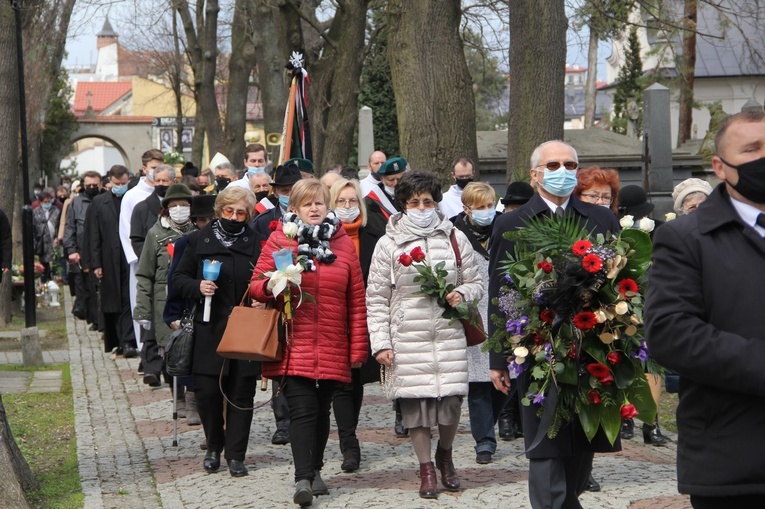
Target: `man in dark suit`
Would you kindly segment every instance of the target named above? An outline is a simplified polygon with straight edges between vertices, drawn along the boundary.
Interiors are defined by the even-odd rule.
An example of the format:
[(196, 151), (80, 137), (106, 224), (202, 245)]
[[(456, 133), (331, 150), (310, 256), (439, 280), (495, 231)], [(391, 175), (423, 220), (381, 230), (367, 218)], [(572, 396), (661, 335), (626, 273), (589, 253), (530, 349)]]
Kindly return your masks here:
[(716, 154), (711, 161), (715, 174), (723, 181), (695, 212), (666, 223), (656, 231), (645, 313), (648, 345), (653, 357), (664, 366), (680, 374), (677, 422), (679, 436), (677, 454), (678, 487), (680, 493), (689, 494), (693, 508), (765, 508), (765, 442), (761, 437), (765, 424), (765, 330), (761, 321), (765, 311), (763, 292), (765, 285), (765, 111), (745, 111), (727, 118), (722, 124), (715, 139)]
[[(495, 241), (490, 250), (489, 316), (499, 313), (498, 307), (491, 303), (499, 294), (504, 275), (499, 266), (509, 253), (514, 253), (514, 243), (502, 237), (505, 232), (517, 230), (525, 226), (524, 221), (534, 217), (553, 214), (577, 217), (594, 234), (619, 231), (619, 225), (613, 213), (607, 208), (582, 202), (572, 194), (577, 182), (578, 159), (574, 148), (560, 140), (544, 142), (532, 152), (530, 176), (538, 191), (526, 204), (511, 212), (500, 215), (495, 221), (492, 237)], [(533, 508), (581, 508), (577, 497), (583, 492), (591, 471), (594, 452), (609, 452), (621, 449), (618, 440), (613, 447), (609, 444), (601, 429), (590, 444), (577, 419), (562, 428), (554, 440), (544, 436), (536, 447), (530, 448), (538, 433), (544, 434), (548, 431), (539, 427), (540, 421), (535, 407), (521, 406), (521, 412), (527, 456), (530, 460), (529, 475), (529, 496)], [(508, 395), (510, 387), (507, 358), (510, 352), (490, 352), (491, 379), (497, 389)], [(525, 395), (529, 382), (530, 368), (518, 380), (518, 390)], [(489, 336), (495, 332), (497, 326), (489, 319)]]
[(103, 318), (105, 351), (110, 352), (114, 348), (126, 358), (137, 357), (136, 342), (130, 309), (129, 288), (129, 269), (119, 236), (119, 214), (122, 198), (126, 192), (129, 178), (129, 170), (123, 165), (114, 165), (107, 174), (112, 185), (111, 190), (95, 197), (89, 210), (85, 229), (89, 238), (90, 260), (94, 275), (100, 282), (99, 300)]
[(154, 169), (153, 176), (154, 190), (147, 198), (136, 205), (132, 213), (130, 220), (130, 240), (136, 256), (140, 259), (143, 247), (147, 233), (155, 224), (161, 210), (161, 202), (170, 185), (174, 183), (176, 171), (172, 166), (163, 164)]

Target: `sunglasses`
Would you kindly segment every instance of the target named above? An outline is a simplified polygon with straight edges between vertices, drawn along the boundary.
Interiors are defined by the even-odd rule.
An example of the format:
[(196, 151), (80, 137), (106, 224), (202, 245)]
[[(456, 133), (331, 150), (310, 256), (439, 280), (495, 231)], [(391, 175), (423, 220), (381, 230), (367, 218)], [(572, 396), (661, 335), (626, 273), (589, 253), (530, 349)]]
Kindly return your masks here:
[[(554, 171), (558, 170), (561, 166), (560, 162), (556, 161), (552, 161), (545, 164), (540, 165), (537, 167), (546, 167), (549, 171)], [(578, 167), (578, 163), (574, 161), (565, 161), (562, 165), (566, 170), (576, 170)]]

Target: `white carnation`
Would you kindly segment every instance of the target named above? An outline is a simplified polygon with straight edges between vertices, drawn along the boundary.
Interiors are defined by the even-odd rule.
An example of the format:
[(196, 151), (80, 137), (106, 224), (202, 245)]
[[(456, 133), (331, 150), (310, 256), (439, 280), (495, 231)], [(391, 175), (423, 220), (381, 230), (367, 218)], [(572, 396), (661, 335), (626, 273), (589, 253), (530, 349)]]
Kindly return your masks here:
[(633, 226), (634, 222), (634, 217), (631, 215), (626, 215), (622, 217), (622, 218), (619, 222), (622, 228), (630, 228)]

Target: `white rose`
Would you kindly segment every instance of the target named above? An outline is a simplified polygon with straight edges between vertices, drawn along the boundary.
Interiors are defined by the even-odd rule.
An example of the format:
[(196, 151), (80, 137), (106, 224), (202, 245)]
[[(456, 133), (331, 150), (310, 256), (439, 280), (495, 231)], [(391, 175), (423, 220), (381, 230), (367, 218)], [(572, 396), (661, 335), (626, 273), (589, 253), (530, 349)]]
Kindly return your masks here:
[(639, 229), (643, 230), (644, 231), (649, 232), (653, 231), (655, 224), (655, 223), (652, 219), (645, 217), (639, 221)]
[(626, 215), (622, 217), (622, 218), (619, 222), (622, 228), (630, 228), (633, 226), (634, 222), (634, 217), (631, 215)]
[(676, 219), (677, 215), (673, 212), (669, 212), (665, 214), (665, 221), (670, 221)]
[(283, 232), (285, 236), (291, 239), (295, 237), (296, 236), (298, 232), (298, 225), (292, 222), (288, 222), (283, 225)]
[(629, 309), (627, 303), (623, 301), (621, 301), (615, 306), (614, 310), (618, 315), (622, 315), (626, 313)]
[(516, 347), (513, 352), (516, 357), (527, 357), (529, 353), (528, 349), (526, 347), (520, 346), (521, 347)]

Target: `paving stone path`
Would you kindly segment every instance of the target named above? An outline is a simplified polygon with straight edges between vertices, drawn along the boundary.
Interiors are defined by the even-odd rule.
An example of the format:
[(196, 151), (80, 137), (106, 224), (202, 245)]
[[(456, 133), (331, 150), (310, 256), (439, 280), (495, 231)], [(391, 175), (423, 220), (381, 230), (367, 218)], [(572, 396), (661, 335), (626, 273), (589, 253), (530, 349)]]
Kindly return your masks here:
[[(269, 444), (275, 426), (269, 406), (255, 411), (246, 462), (251, 474), (242, 478), (231, 478), (225, 466), (216, 474), (206, 474), (201, 467), (204, 453), (199, 446), (205, 436), (200, 426), (191, 427), (179, 420), (179, 446), (172, 446), (172, 403), (169, 388), (151, 389), (144, 385), (136, 372), (138, 359), (113, 358), (103, 352), (97, 333), (86, 331), (83, 322), (68, 321), (80, 469), (87, 508), (292, 508), (293, 472), (290, 447)], [(441, 508), (482, 509), (498, 507), (528, 508), (527, 485), (528, 463), (522, 453), (522, 440), (501, 443), (491, 465), (477, 465), (465, 406), (454, 450), (455, 463), (462, 480), (462, 489), (456, 493), (441, 493), (437, 501), (425, 501), (418, 497), (417, 463), (409, 441), (395, 438), (392, 432), (392, 409), (377, 386), (367, 385), (358, 433), (362, 444), (362, 468), (349, 475), (340, 470), (341, 457), (334, 422), (326, 453), (323, 475), (331, 494), (314, 499), (314, 508)], [(594, 474), (604, 488), (598, 493), (586, 493), (580, 498), (585, 508), (690, 508), (688, 498), (676, 494), (675, 445), (659, 448), (646, 445), (637, 439), (624, 442), (624, 450), (617, 454), (596, 456)], [(257, 403), (265, 403), (271, 391), (257, 392)]]

